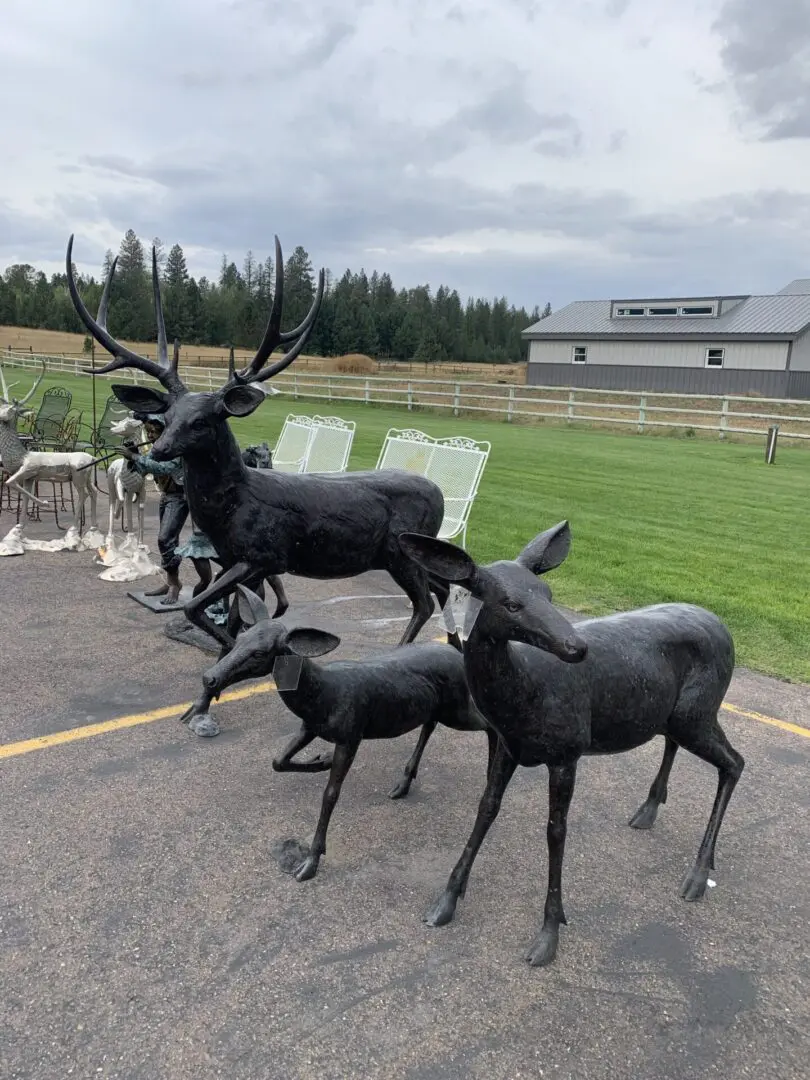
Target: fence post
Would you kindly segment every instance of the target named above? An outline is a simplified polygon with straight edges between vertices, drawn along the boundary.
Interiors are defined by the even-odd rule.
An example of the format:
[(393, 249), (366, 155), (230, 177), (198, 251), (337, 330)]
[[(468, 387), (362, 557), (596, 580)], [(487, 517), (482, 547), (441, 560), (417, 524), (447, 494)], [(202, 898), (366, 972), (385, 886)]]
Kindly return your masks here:
[(209, 387), (209, 391), (213, 392), (214, 388), (213, 381), (213, 373), (209, 368), (208, 377)]
[(512, 422), (514, 409), (514, 386), (510, 386), (508, 391), (507, 412), (506, 416), (507, 422)]
[(645, 422), (647, 400), (646, 395), (641, 395), (640, 398), (638, 433), (643, 433)]
[(297, 400), (299, 395), (298, 392), (298, 382), (297, 373), (293, 372), (293, 378), (294, 382), (293, 393), (294, 399)]
[(569, 390), (567, 415), (567, 421), (569, 422), (575, 418), (574, 410), (575, 406), (575, 390), (573, 389)]
[(725, 439), (728, 425), (729, 401), (725, 396), (722, 401), (720, 420), (720, 431), (719, 436), (720, 440)]
[(407, 388), (407, 407), (409, 411), (412, 410), (413, 400), (413, 394), (412, 383), (408, 381)]
[(332, 388), (331, 377), (328, 376), (327, 381), (328, 399), (331, 404), (332, 398)]
[(766, 463), (771, 464), (774, 462), (779, 426), (777, 425), (769, 426), (766, 441)]
[(370, 401), (370, 386), (369, 381), (367, 378), (365, 381), (364, 396), (365, 403), (368, 404)]
[(454, 405), (453, 410), (454, 416), (459, 416), (460, 398), (461, 392), (460, 387), (460, 383), (456, 382), (454, 392)]

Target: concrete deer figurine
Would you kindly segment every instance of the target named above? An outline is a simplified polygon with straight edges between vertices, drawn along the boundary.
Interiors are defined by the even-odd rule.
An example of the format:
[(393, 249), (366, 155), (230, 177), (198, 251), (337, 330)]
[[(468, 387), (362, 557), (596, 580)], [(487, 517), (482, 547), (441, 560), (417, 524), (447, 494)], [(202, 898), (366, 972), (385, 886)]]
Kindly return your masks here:
[(565, 924), (561, 886), (567, 815), (573, 794), (578, 759), (583, 755), (626, 753), (660, 735), (666, 740), (663, 761), (646, 800), (629, 822), (634, 828), (647, 829), (653, 826), (659, 806), (666, 801), (668, 776), (679, 745), (718, 768), (718, 792), (696, 860), (680, 886), (683, 899), (696, 901), (704, 894), (724, 813), (745, 762), (729, 743), (716, 718), (734, 669), (734, 645), (726, 627), (713, 613), (689, 604), (663, 604), (571, 624), (551, 605), (549, 588), (538, 577), (566, 559), (572, 537), (565, 521), (538, 535), (515, 559), (479, 566), (460, 548), (432, 537), (405, 535), (399, 538), (403, 548), (427, 573), (464, 587), (483, 605), (463, 646), (466, 678), (475, 704), (500, 737), (472, 834), (443, 894), (425, 918), (434, 927), (449, 922), (465, 889), (474, 858), (498, 812), (504, 791), (518, 765), (549, 767), (548, 886), (542, 930), (525, 957), (534, 967), (551, 963), (557, 951), (560, 924)]
[[(159, 461), (182, 457), (190, 515), (216, 548), (223, 568), (207, 590), (191, 600), (184, 610), (188, 620), (216, 638), (226, 651), (232, 647), (239, 619), (233, 603), (228, 627), (213, 624), (204, 609), (233, 592), (239, 583), (263, 592), (263, 580), (269, 580), (277, 596), (276, 618), (289, 606), (277, 576), (286, 573), (322, 579), (347, 578), (375, 569), (386, 570), (410, 599), (414, 611), (400, 643), (411, 642), (433, 614), (432, 589), (443, 607), (449, 593), (443, 583), (431, 583), (426, 574), (400, 551), (396, 537), (406, 531), (436, 536), (443, 518), (444, 500), (440, 487), (428, 479), (396, 469), (328, 475), (287, 474), (268, 469), (248, 469), (227, 420), (250, 415), (264, 400), (267, 392), (261, 385), (287, 368), (303, 350), (321, 306), (325, 273), (320, 271), (317, 291), (310, 312), (294, 330), (281, 332), (284, 266), (280, 245), (276, 237), (276, 276), (274, 301), (263, 341), (247, 367), (237, 372), (231, 359), (228, 381), (216, 392), (188, 392), (173, 363), (152, 361), (127, 349), (108, 334), (103, 318), (94, 321), (79, 295), (73, 276), (71, 236), (66, 259), (68, 284), (75, 308), (91, 335), (116, 358), (93, 375), (130, 367), (150, 375), (162, 383), (165, 393), (144, 386), (112, 385), (113, 392), (133, 412), (166, 414), (166, 428), (150, 452)], [(153, 259), (154, 292), (160, 342), (165, 339), (158, 281)], [(290, 350), (269, 362), (276, 347), (293, 343)], [(105, 284), (104, 307), (115, 263)]]
[[(286, 706), (302, 720), (302, 727), (273, 766), (276, 771), (331, 771), (313, 843), (294, 872), (299, 882), (314, 877), (326, 848), (326, 832), (342, 786), (363, 739), (392, 739), (422, 727), (417, 747), (391, 797), (407, 795), (429, 736), (439, 723), (459, 731), (487, 731), (491, 763), (497, 739), (469, 698), (462, 654), (450, 644), (408, 644), (365, 660), (346, 660), (320, 665), (313, 659), (333, 651), (341, 641), (336, 635), (308, 627), (287, 629), (281, 621), (271, 620), (266, 606), (256, 594), (238, 585), (241, 620), (249, 627), (239, 634), (232, 650), (204, 673), (205, 695), (189, 713), (205, 713), (212, 699), (234, 682), (270, 675), (278, 658), (298, 658), (294, 688), (284, 689), (277, 674), (278, 693)], [(291, 759), (317, 737), (334, 744), (334, 754), (297, 763)]]
[(17, 418), (31, 411), (26, 406), (45, 374), (46, 366), (43, 361), (42, 371), (26, 396), (21, 401), (11, 397), (1, 369), (0, 374), (0, 387), (2, 394), (0, 401), (0, 453), (4, 468), (10, 473), (6, 485), (21, 492), (23, 496), (22, 521), (27, 515), (29, 500), (41, 505), (47, 505), (45, 501), (33, 495), (33, 486), (39, 480), (71, 483), (77, 493), (73, 526), (78, 532), (85, 504), (89, 495), (92, 529), (97, 529), (96, 511), (97, 503), (96, 490), (88, 466), (93, 464), (93, 456), (84, 452), (50, 452), (29, 450), (16, 433)]

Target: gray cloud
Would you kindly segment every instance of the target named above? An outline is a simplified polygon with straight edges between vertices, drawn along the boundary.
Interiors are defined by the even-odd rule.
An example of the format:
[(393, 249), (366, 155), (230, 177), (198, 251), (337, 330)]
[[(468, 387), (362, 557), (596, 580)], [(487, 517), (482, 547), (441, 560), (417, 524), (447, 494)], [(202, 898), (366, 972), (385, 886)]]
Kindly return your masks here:
[(753, 123), (764, 139), (773, 140), (810, 137), (810, 0), (725, 0), (713, 28), (723, 41), (720, 55), (741, 103), (745, 120)]
[[(0, 40), (0, 93), (27, 87), (6, 116), (5, 202), (0, 205), (0, 267), (14, 258), (59, 270), (68, 234), (75, 230), (78, 265), (98, 274), (105, 246), (116, 246), (126, 229), (185, 246), (193, 274), (217, 275), (221, 252), (240, 263), (246, 250), (269, 255), (277, 231), (287, 253), (302, 243), (317, 266), (391, 271), (397, 285), (449, 283), (465, 295), (504, 295), (527, 306), (626, 293), (773, 289), (810, 271), (807, 188), (802, 169), (773, 171), (786, 190), (758, 191), (774, 138), (803, 120), (791, 51), (779, 51), (777, 30), (751, 21), (741, 0), (728, 1), (713, 38), (698, 17), (706, 0), (658, 0), (655, 36), (642, 0), (542, 0), (312, 0), (300, 6), (281, 0), (178, 0), (160, 9), (160, 50), (154, 49), (158, 0), (114, 6), (99, 0), (41, 0), (36, 8), (15, 0)], [(692, 66), (706, 79), (713, 68), (698, 61), (720, 50), (738, 99), (768, 138), (755, 146), (757, 177), (734, 165), (742, 139), (720, 129), (692, 80)], [(795, 82), (776, 93), (780, 62)], [(720, 89), (711, 104), (727, 105), (729, 94)], [(795, 22), (788, 23), (795, 43), (804, 41)]]

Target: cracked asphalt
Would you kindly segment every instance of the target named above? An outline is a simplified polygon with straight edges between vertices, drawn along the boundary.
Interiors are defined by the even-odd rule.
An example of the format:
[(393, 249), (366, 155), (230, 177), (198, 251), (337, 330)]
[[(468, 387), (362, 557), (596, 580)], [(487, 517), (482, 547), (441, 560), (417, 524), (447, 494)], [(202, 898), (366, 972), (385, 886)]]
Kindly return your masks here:
[[(540, 921), (545, 887), (546, 772), (519, 769), (481, 853), (454, 924), (433, 930), (420, 921), (465, 844), (484, 783), (486, 752), (482, 734), (435, 733), (409, 798), (396, 802), (386, 798), (417, 738), (363, 745), (334, 815), (318, 877), (302, 885), (280, 870), (273, 853), (280, 840), (312, 838), (326, 775), (274, 774), (269, 762), (299, 725), (272, 692), (213, 707), (223, 732), (215, 739), (198, 739), (175, 719), (164, 719), (0, 760), (0, 1076), (8, 1080), (115, 1077), (124, 1080), (317, 1078), (664, 1080), (711, 1076), (795, 1080), (807, 1076), (810, 979), (808, 845), (810, 739), (724, 710), (721, 723), (747, 763), (720, 834), (714, 887), (698, 905), (679, 900), (678, 883), (696, 854), (716, 789), (714, 770), (682, 752), (675, 761), (668, 802), (649, 834), (626, 827), (657, 771), (662, 748), (658, 741), (627, 755), (582, 761), (570, 817), (564, 879), (567, 925), (554, 966), (532, 970), (521, 959)], [(161, 635), (164, 620), (125, 597), (130, 585), (101, 582), (90, 553), (28, 554), (0, 561), (0, 745), (194, 699), (208, 655)], [(384, 573), (336, 583), (287, 578), (292, 620), (341, 633), (340, 657), (395, 645), (409, 607)], [(810, 730), (810, 690), (738, 670), (727, 700), (744, 710), (766, 714)], [(151, 496), (146, 538), (154, 550), (156, 501)], [(55, 530), (49, 521), (28, 526), (29, 535), (50, 538)], [(440, 617), (419, 640), (442, 633)], [(0, 536), (14, 523), (3, 511)]]

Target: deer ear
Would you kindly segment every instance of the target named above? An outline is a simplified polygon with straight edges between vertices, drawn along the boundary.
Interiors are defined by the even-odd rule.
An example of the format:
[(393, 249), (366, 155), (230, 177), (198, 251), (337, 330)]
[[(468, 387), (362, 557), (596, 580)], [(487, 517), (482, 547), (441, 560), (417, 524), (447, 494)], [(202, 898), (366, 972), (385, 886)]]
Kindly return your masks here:
[(233, 417), (245, 417), (251, 414), (265, 399), (266, 394), (263, 388), (252, 384), (230, 386), (222, 392), (220, 400), (226, 412)]
[(269, 620), (270, 616), (267, 607), (256, 593), (239, 584), (237, 588), (237, 603), (239, 618), (246, 626), (252, 626), (259, 622)]
[(312, 657), (324, 655), (338, 647), (341, 639), (335, 635), (318, 629), (302, 627), (293, 629), (288, 633), (285, 643), (295, 655), (303, 657)]
[(398, 538), (401, 550), (426, 572), (446, 582), (457, 583), (471, 583), (476, 576), (477, 568), (473, 559), (461, 548), (451, 543), (415, 533), (401, 533)]
[(111, 389), (116, 397), (133, 412), (142, 413), (151, 413), (156, 414), (165, 412), (170, 407), (170, 399), (168, 394), (146, 387), (117, 384), (112, 384)]
[(565, 560), (569, 553), (571, 545), (571, 535), (568, 521), (564, 520), (535, 537), (514, 560), (537, 575), (544, 573), (557, 567)]

